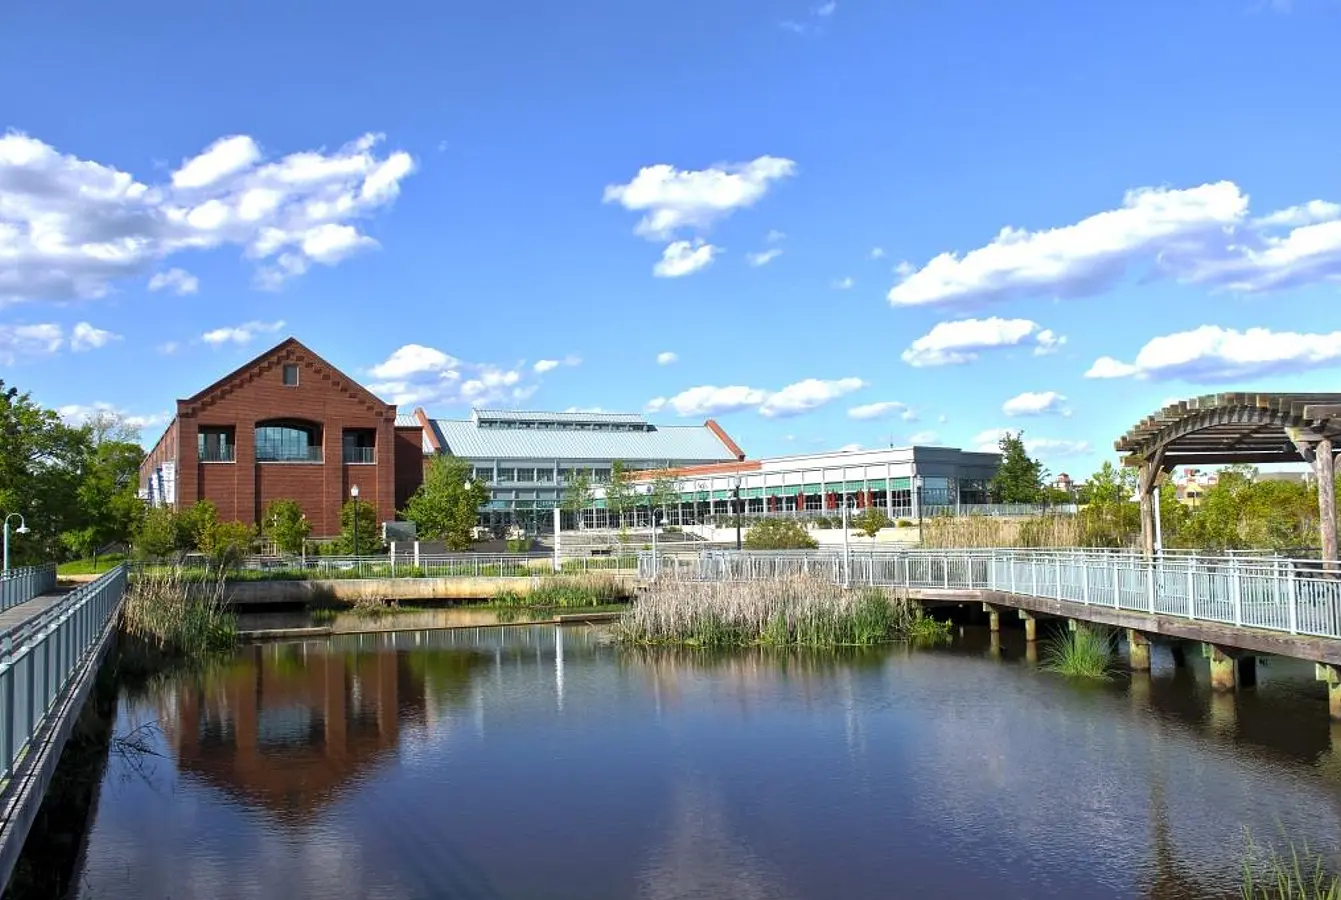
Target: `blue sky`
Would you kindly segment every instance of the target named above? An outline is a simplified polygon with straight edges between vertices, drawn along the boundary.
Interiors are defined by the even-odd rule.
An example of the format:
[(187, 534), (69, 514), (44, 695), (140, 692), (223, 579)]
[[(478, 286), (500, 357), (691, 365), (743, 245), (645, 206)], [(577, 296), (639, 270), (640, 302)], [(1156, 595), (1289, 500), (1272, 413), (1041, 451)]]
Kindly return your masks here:
[(394, 401), (451, 417), (475, 404), (652, 411), (657, 422), (717, 418), (752, 456), (933, 440), (970, 448), (1017, 427), (1052, 470), (1085, 475), (1109, 456), (1112, 439), (1166, 400), (1222, 390), (1336, 390), (1341, 356), (1341, 215), (1334, 86), (1341, 83), (1341, 5), (1333, 0), (1196, 0), (1156, 3), (685, 0), (672, 8), (630, 0), (505, 4), (246, 2), (206, 10), (138, 0), (121, 4), (25, 4), (6, 10), (0, 33), (0, 82), (10, 85), (0, 112), (0, 378), (73, 415), (102, 404), (145, 419), (151, 440), (175, 398), (189, 394), (289, 333)]

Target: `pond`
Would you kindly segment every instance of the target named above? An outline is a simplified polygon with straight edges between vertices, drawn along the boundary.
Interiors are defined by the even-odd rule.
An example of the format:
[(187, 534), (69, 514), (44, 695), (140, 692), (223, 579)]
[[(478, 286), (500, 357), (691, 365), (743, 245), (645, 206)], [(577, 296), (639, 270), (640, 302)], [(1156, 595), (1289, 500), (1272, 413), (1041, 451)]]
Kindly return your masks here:
[(1306, 666), (1273, 659), (1253, 692), (1214, 698), (1202, 660), (1180, 669), (1157, 653), (1153, 675), (1086, 688), (1037, 670), (1010, 637), (999, 651), (971, 629), (946, 650), (918, 651), (895, 645), (864, 652), (707, 654), (621, 650), (600, 627), (536, 626), (364, 635), (246, 646), (208, 675), (164, 679), (120, 700), (115, 732), (143, 745), (113, 749), (90, 827), (76, 895), (93, 900), (272, 898), (798, 898), (1191, 898), (1236, 896), (1246, 827), (1267, 840), (1285, 831), (1331, 848), (1341, 835), (1341, 730), (1329, 725), (1323, 692)]

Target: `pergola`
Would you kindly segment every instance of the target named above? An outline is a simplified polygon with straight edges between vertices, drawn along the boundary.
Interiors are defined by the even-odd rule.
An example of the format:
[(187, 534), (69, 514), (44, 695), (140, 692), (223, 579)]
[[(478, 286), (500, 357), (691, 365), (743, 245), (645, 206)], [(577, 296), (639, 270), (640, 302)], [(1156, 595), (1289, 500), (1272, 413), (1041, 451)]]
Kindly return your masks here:
[(1155, 516), (1153, 496), (1162, 475), (1178, 465), (1254, 464), (1300, 462), (1311, 463), (1318, 484), (1322, 559), (1330, 570), (1337, 561), (1337, 516), (1334, 489), (1334, 456), (1341, 433), (1341, 393), (1279, 394), (1224, 393), (1208, 395), (1171, 404), (1139, 422), (1114, 444), (1125, 465), (1140, 467), (1139, 490), (1143, 547), (1146, 556), (1154, 554)]

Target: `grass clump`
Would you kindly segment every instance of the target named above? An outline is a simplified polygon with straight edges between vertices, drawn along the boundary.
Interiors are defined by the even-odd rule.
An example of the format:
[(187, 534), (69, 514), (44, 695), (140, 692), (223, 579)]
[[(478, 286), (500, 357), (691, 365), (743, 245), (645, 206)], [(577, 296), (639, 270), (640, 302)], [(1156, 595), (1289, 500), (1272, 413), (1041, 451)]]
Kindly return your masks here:
[(1251, 833), (1247, 833), (1247, 851), (1244, 864), (1241, 897), (1245, 900), (1341, 900), (1341, 876), (1322, 854), (1311, 849), (1306, 842), (1298, 846), (1287, 838), (1284, 851), (1270, 845), (1261, 848), (1253, 841)]
[(122, 613), (122, 625), (128, 635), (141, 641), (164, 656), (194, 658), (229, 650), (235, 645), (237, 629), (236, 616), (226, 608), (223, 599), (224, 582), (221, 577), (210, 583), (190, 582), (171, 572), (136, 577), (130, 581)]
[(1077, 625), (1075, 630), (1058, 635), (1046, 641), (1042, 669), (1070, 677), (1103, 680), (1111, 679), (1116, 674), (1115, 653), (1115, 638), (1112, 632), (1104, 627)]
[(924, 615), (919, 615), (914, 618), (909, 626), (907, 637), (911, 642), (920, 646), (931, 646), (951, 643), (952, 638), (952, 627), (949, 621), (934, 619)]
[(492, 605), (511, 608), (581, 608), (608, 605), (625, 599), (627, 591), (621, 581), (613, 577), (596, 573), (587, 573), (578, 575), (560, 575), (544, 577), (534, 584), (528, 594), (508, 588), (497, 591), (492, 598)]
[(620, 641), (635, 644), (658, 644), (721, 648), (756, 645), (829, 647), (842, 646), (868, 646), (908, 636), (915, 617), (909, 604), (877, 588), (849, 592), (823, 579), (804, 576), (768, 581), (736, 582), (668, 582), (654, 585), (621, 619), (614, 630)]

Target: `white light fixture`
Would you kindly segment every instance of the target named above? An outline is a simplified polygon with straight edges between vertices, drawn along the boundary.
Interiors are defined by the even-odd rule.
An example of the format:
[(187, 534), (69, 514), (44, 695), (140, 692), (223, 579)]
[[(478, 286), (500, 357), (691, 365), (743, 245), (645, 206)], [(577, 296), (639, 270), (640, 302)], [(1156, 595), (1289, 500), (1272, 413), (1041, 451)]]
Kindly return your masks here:
[(351, 498), (357, 499), (359, 495), (359, 486), (356, 484), (350, 486), (350, 494)]

